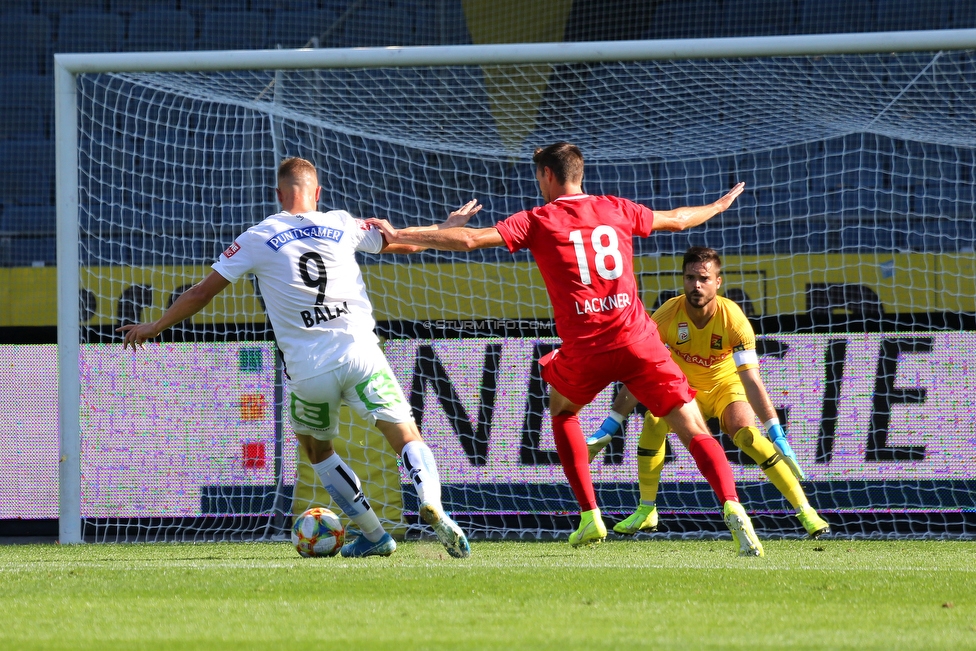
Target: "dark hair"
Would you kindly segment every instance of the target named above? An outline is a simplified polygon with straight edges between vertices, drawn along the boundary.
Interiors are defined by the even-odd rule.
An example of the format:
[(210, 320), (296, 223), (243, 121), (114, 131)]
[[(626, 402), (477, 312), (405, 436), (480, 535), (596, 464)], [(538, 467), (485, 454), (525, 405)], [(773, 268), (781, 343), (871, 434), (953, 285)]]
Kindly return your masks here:
[(714, 264), (716, 273), (720, 273), (721, 267), (721, 259), (717, 251), (711, 248), (698, 246), (693, 246), (686, 250), (683, 260), (682, 271), (686, 269), (689, 264), (702, 263), (710, 262)]
[(563, 142), (557, 142), (546, 147), (536, 149), (532, 159), (538, 171), (548, 167), (553, 173), (555, 177), (561, 184), (582, 182), (583, 174), (583, 155), (579, 148), (571, 143)]
[(317, 173), (316, 169), (312, 163), (304, 159), (297, 157), (291, 157), (283, 160), (278, 168), (277, 175), (277, 179), (280, 183), (283, 179), (287, 179), (291, 181), (308, 180), (314, 180), (317, 184)]

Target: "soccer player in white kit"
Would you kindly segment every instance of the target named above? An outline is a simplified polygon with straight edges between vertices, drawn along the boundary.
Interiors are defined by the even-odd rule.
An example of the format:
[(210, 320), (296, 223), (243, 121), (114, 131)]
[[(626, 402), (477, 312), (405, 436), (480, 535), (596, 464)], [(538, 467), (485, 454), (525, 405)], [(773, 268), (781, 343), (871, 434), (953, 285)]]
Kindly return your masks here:
[[(451, 557), (467, 557), (471, 550), (463, 530), (443, 511), (439, 478), (433, 455), (421, 438), (405, 396), (379, 346), (372, 311), (355, 252), (412, 253), (424, 247), (388, 243), (379, 230), (341, 210), (318, 212), (317, 205), (321, 190), (314, 165), (302, 158), (288, 158), (279, 165), (277, 195), (283, 210), (245, 231), (223, 252), (207, 277), (183, 293), (156, 322), (121, 326), (125, 347), (139, 345), (199, 311), (227, 286), (250, 272), (257, 277), (269, 318), (284, 359), (290, 403), (288, 409), (296, 436), (326, 490), (344, 513), (358, 525), (363, 534), (341, 548), (344, 557), (389, 556), (397, 547), (364, 496), (358, 476), (335, 452), (332, 442), (338, 432), (338, 411), (343, 402), (376, 426), (401, 458), (420, 497), (420, 516), (431, 526)], [(472, 202), (450, 215), (439, 228), (462, 225), (481, 207)]]

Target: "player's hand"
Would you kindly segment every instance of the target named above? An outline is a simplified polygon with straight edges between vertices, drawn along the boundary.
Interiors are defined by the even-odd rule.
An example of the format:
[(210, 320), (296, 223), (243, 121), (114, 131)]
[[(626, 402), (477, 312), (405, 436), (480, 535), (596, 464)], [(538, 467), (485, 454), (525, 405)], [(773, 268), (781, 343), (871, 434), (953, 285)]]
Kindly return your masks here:
[(134, 351), (137, 347), (144, 350), (144, 342), (155, 337), (159, 334), (153, 324), (128, 324), (117, 328), (115, 332), (124, 333), (123, 350), (131, 346)]
[(785, 431), (780, 423), (769, 426), (768, 434), (772, 442), (798, 480), (806, 480), (805, 474), (799, 466), (797, 458), (786, 437)]
[(370, 225), (378, 228), (389, 244), (395, 242), (398, 232), (386, 219), (374, 218), (367, 218), (365, 222)]
[(458, 209), (450, 213), (448, 217), (438, 228), (441, 229), (465, 226), (472, 216), (482, 209), (482, 205), (478, 203), (475, 198)]
[(588, 447), (588, 459), (591, 463), (596, 455), (606, 447), (611, 442), (613, 437), (620, 429), (620, 424), (612, 418), (608, 417), (597, 431), (586, 438), (586, 443)]
[(718, 212), (722, 212), (728, 209), (739, 195), (741, 195), (744, 190), (745, 185), (744, 182), (739, 182), (725, 195), (714, 204), (718, 211)]

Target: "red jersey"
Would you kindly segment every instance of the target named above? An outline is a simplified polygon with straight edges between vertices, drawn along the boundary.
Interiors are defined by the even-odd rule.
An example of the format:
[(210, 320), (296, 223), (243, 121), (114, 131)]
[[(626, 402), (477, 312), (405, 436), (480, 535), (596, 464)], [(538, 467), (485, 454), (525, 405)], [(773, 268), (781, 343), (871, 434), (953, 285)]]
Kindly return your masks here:
[(538, 208), (513, 214), (495, 225), (510, 252), (527, 249), (531, 251), (543, 277), (553, 308), (557, 332), (562, 339), (564, 352), (607, 351), (637, 343), (650, 336), (657, 336), (656, 325), (647, 314), (639, 296), (633, 270), (633, 236), (647, 237), (652, 230), (653, 212), (644, 206), (618, 197), (580, 194), (560, 197)]

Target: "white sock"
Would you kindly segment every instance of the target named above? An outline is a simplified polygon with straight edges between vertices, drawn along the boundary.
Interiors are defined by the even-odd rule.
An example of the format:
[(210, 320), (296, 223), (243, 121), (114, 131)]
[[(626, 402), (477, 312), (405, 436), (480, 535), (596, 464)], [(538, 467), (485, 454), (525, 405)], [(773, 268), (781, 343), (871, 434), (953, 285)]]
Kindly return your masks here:
[(421, 503), (429, 503), (436, 506), (441, 507), (441, 487), (435, 461), (430, 448), (422, 441), (411, 441), (404, 446), (401, 455), (406, 470), (415, 487)]
[(365, 537), (372, 542), (378, 541), (385, 532), (378, 518), (366, 499), (361, 489), (361, 483), (356, 473), (344, 463), (337, 453), (312, 466), (323, 485), (333, 500), (348, 517), (359, 526)]

